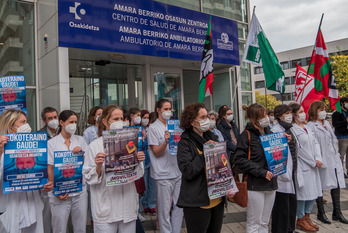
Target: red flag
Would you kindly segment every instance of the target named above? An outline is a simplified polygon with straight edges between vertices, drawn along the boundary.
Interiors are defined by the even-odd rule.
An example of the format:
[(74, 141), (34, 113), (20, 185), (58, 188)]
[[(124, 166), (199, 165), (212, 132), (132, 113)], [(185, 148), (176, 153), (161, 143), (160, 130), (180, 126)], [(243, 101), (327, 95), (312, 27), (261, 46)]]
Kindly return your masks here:
[(314, 101), (321, 100), (324, 96), (324, 95), (316, 93), (314, 87), (314, 77), (309, 75), (307, 77), (307, 71), (301, 67), (297, 64), (297, 67), (295, 79), (295, 101), (303, 106), (304, 109), (307, 114), (310, 104)]

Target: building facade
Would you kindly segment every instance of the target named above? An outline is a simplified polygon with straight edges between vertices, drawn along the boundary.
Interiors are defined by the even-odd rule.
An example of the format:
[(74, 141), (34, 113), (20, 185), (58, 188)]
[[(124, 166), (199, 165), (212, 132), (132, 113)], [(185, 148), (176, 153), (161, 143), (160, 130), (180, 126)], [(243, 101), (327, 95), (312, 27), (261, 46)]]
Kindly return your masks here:
[[(288, 104), (295, 100), (295, 86), (296, 64), (298, 64), (303, 68), (307, 70), (311, 57), (313, 49), (313, 46), (309, 46), (300, 48), (276, 53), (285, 75), (285, 92), (282, 96), (277, 92), (265, 89), (265, 79), (262, 67), (252, 66), (252, 78), (255, 89), (262, 95), (266, 93), (271, 94), (278, 100), (282, 100), (284, 104)], [(348, 54), (348, 37), (347, 39), (335, 40), (336, 41), (327, 42), (326, 44), (329, 55), (333, 55), (337, 53), (345, 55)]]
[[(172, 101), (174, 114), (178, 117), (185, 105), (198, 101), (198, 90), (201, 62), (190, 57), (201, 52), (201, 44), (197, 43), (196, 50), (183, 56), (163, 56), (162, 51), (140, 52), (125, 44), (114, 50), (104, 40), (88, 42), (86, 31), (96, 31), (98, 38), (112, 37), (90, 24), (75, 23), (80, 19), (103, 19), (105, 13), (102, 9), (105, 4), (114, 4), (113, 11), (123, 13), (114, 17), (114, 20), (123, 21), (125, 26), (130, 22), (129, 14), (133, 14), (130, 5), (139, 17), (141, 7), (155, 6), (153, 12), (141, 11), (142, 16), (156, 18), (162, 7), (175, 8), (173, 15), (165, 15), (165, 22), (178, 22), (179, 19), (188, 20), (193, 16), (187, 14), (188, 10), (194, 15), (204, 18), (210, 15), (223, 21), (236, 23), (235, 35), (237, 40), (238, 60), (243, 56), (248, 31), (249, 15), (249, 0), (182, 0), (138, 1), (106, 0), (96, 1), (82, 0), (78, 1), (58, 0), (30, 0), (22, 1), (0, 0), (0, 76), (19, 75), (23, 74), (26, 80), (28, 121), (34, 129), (38, 129), (42, 124), (39, 113), (44, 107), (51, 106), (59, 110), (72, 109), (80, 115), (80, 122), (84, 122), (89, 111), (94, 106), (99, 105), (103, 107), (110, 104), (116, 104), (126, 109), (136, 107), (153, 111), (155, 102), (160, 98), (167, 98)], [(249, 65), (244, 63), (233, 64), (214, 60), (214, 72), (213, 95), (204, 99), (207, 108), (217, 110), (223, 104), (231, 105), (240, 126), (244, 125), (242, 108), (242, 104), (250, 105), (253, 101), (253, 92)], [(161, 32), (164, 26), (159, 23), (150, 26), (157, 27), (148, 33), (159, 38), (164, 33), (154, 35), (154, 32)], [(134, 28), (121, 26), (116, 31), (135, 34), (139, 33)], [(113, 25), (109, 20), (101, 22), (95, 20), (90, 22), (99, 23), (107, 28)], [(62, 27), (66, 17), (72, 17), (68, 29)], [(228, 47), (229, 38), (222, 36), (215, 41), (222, 40)], [(206, 26), (200, 32), (203, 41), (206, 33)], [(222, 28), (227, 25), (212, 25), (212, 28)], [(80, 124), (81, 129), (86, 125)]]

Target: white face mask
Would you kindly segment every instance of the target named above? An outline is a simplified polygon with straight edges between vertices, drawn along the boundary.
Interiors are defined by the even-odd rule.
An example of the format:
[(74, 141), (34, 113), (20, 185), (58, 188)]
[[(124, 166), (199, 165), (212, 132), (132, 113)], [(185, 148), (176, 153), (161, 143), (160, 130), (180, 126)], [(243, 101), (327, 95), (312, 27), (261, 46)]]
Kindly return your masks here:
[(228, 122), (230, 122), (234, 119), (234, 115), (232, 113), (230, 116), (229, 114), (226, 118)]
[(292, 122), (293, 117), (291, 113), (290, 114), (286, 114), (284, 117), (284, 122), (291, 124)]
[(304, 122), (306, 119), (306, 113), (303, 112), (297, 115), (299, 115), (298, 118), (299, 123), (300, 122)]
[(100, 115), (96, 117), (96, 121), (98, 124), (99, 118), (100, 120)]
[(110, 123), (110, 129), (112, 130), (119, 129), (123, 129), (124, 125), (122, 124), (125, 122), (121, 121), (117, 121), (112, 123), (108, 122)]
[(210, 129), (215, 128), (216, 124), (216, 121), (210, 120), (210, 124), (209, 128), (212, 128)]
[(208, 118), (205, 120), (197, 121), (200, 125), (200, 127), (196, 127), (195, 125), (195, 129), (196, 128), (201, 132), (205, 132), (209, 130), (210, 124), (210, 120)]
[(74, 135), (76, 131), (77, 127), (77, 124), (68, 124), (70, 125), (66, 125), (65, 128), (66, 132), (72, 135)]
[(272, 122), (274, 122), (275, 118), (274, 116), (269, 116), (269, 120)]
[(29, 124), (27, 123), (25, 124), (24, 124), (17, 128), (17, 133), (30, 133), (32, 130)]
[(149, 119), (142, 119), (142, 123), (141, 121), (143, 127), (146, 127), (149, 123)]
[(318, 118), (321, 120), (325, 120), (327, 115), (327, 114), (325, 110), (321, 111), (318, 113)]
[(348, 109), (348, 103), (345, 103), (344, 106), (347, 111)]
[(128, 121), (123, 121), (122, 125), (124, 126), (122, 127), (129, 127), (129, 121), (127, 120)]
[(259, 121), (259, 122), (261, 128), (265, 128), (265, 127), (269, 126), (269, 119), (270, 118), (266, 117), (260, 120)]
[(56, 119), (49, 121), (47, 124), (48, 127), (55, 130), (57, 129), (59, 125), (59, 121)]
[(138, 116), (134, 118), (134, 123), (135, 125), (139, 125), (141, 122), (141, 118), (142, 117)]
[(162, 113), (162, 117), (166, 120), (169, 120), (172, 116), (172, 112), (170, 111), (166, 111)]

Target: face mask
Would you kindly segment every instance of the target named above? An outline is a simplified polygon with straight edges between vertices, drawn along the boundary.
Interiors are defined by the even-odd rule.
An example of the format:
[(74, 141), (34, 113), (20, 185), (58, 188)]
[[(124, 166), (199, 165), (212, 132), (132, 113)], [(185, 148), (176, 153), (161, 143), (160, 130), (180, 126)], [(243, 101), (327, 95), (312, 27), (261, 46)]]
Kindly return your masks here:
[(269, 119), (270, 118), (266, 117), (260, 120), (259, 121), (259, 122), (261, 128), (265, 128), (265, 127), (269, 126)]
[(122, 125), (124, 126), (122, 127), (129, 127), (129, 121), (123, 121)]
[(76, 134), (75, 133), (77, 128), (77, 124), (68, 124), (70, 125), (66, 125), (65, 129), (67, 133), (71, 134), (72, 135)]
[(306, 113), (303, 112), (299, 114), (298, 121), (300, 122), (304, 122), (306, 119)]
[(200, 127), (195, 127), (201, 132), (205, 132), (209, 130), (210, 125), (210, 121), (208, 118), (205, 120), (197, 121), (200, 125)]
[(121, 121), (117, 121), (110, 124), (110, 129), (112, 130), (119, 129), (123, 129), (124, 125), (122, 124), (125, 122)]
[(230, 122), (234, 119), (234, 115), (232, 114), (230, 115), (228, 115), (226, 119), (227, 119), (228, 122)]
[(25, 124), (24, 124), (17, 128), (17, 133), (30, 133), (32, 130), (29, 124), (27, 123)]
[(210, 128), (215, 128), (216, 124), (216, 121), (211, 120), (210, 123), (209, 129)]
[(284, 117), (284, 122), (291, 124), (292, 122), (293, 117), (292, 114), (286, 114)]
[(48, 127), (55, 130), (57, 129), (59, 125), (59, 121), (55, 119), (50, 121), (47, 123), (47, 125)]
[(97, 124), (100, 118), (100, 116), (97, 116), (96, 120)]
[(347, 109), (348, 111), (348, 103), (345, 103), (344, 105), (345, 109)]
[(166, 111), (162, 113), (162, 117), (167, 120), (171, 118), (172, 114), (172, 112), (170, 111)]
[(269, 120), (272, 122), (274, 122), (275, 118), (274, 116), (269, 116)]
[(326, 116), (327, 114), (325, 110), (324, 111), (320, 111), (318, 114), (318, 118), (321, 120), (325, 120), (326, 118)]
[(135, 125), (139, 125), (141, 122), (141, 118), (142, 117), (138, 116), (134, 118), (134, 123)]
[(143, 119), (142, 122), (141, 122), (143, 127), (146, 127), (149, 123), (149, 119)]

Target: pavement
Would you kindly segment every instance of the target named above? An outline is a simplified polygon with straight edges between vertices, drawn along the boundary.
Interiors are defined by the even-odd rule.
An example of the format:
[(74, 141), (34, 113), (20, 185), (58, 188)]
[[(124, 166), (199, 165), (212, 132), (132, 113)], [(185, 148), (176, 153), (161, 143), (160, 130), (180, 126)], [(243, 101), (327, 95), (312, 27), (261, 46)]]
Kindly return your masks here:
[[(225, 211), (225, 215), (221, 233), (245, 233), (246, 217), (246, 209), (232, 203), (228, 203), (227, 209)], [(317, 210), (316, 205), (314, 205), (311, 216), (312, 221), (320, 227), (318, 232), (322, 233), (341, 232), (348, 232), (348, 224), (343, 224), (337, 221), (333, 221), (330, 225), (323, 223), (317, 220), (316, 215)], [(143, 227), (146, 233), (160, 233), (157, 227), (156, 220), (156, 216), (152, 216), (141, 213), (147, 220), (143, 223)], [(348, 189), (341, 189), (341, 207), (343, 215), (348, 219)], [(332, 218), (332, 212), (333, 210), (331, 196), (329, 191), (324, 191), (324, 198), (328, 202), (324, 205), (327, 217), (331, 220)], [(184, 221), (183, 222), (181, 233), (187, 233)], [(87, 225), (87, 232), (89, 233), (93, 232), (93, 231), (90, 225)], [(296, 230), (297, 232), (302, 233), (305, 231)]]

